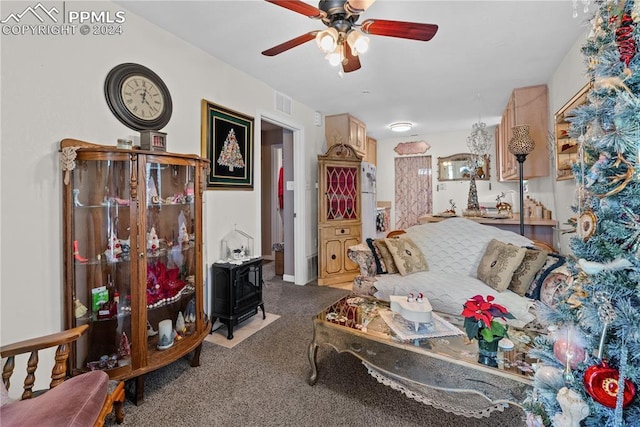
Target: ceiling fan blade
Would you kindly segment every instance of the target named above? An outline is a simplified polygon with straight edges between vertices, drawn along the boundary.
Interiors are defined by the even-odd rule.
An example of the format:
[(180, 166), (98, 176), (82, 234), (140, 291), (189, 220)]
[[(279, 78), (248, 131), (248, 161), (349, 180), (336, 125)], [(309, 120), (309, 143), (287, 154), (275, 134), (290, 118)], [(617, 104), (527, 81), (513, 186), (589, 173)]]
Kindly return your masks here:
[(326, 17), (326, 13), (323, 11), (300, 0), (264, 0), (270, 3), (274, 4), (293, 11), (314, 19), (321, 19)]
[(274, 56), (307, 42), (314, 39), (319, 31), (313, 31), (308, 33), (307, 33), (290, 40), (266, 50), (262, 52), (262, 55), (269, 56)]
[(438, 26), (434, 24), (426, 24), (410, 22), (397, 21), (373, 19), (368, 19), (361, 24), (361, 32), (368, 34), (386, 36), (424, 41), (428, 41), (432, 39), (438, 30)]
[(345, 73), (352, 72), (357, 70), (361, 68), (361, 65), (358, 56), (352, 54), (351, 50), (346, 41), (343, 44), (343, 48), (344, 58), (342, 66)]
[(344, 5), (344, 9), (349, 13), (357, 15), (361, 14), (373, 4), (375, 0), (347, 0)]

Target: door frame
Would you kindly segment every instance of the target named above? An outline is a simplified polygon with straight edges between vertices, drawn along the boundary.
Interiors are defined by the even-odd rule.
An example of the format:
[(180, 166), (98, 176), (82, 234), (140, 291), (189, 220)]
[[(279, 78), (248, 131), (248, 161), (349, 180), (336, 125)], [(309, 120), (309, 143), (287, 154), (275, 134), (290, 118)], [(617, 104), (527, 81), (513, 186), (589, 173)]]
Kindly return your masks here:
[[(282, 280), (291, 281), (298, 285), (304, 285), (306, 275), (304, 272), (306, 258), (304, 248), (306, 248), (306, 236), (304, 232), (304, 224), (307, 217), (307, 212), (304, 202), (304, 185), (305, 181), (304, 170), (304, 127), (289, 118), (282, 117), (272, 112), (258, 111), (258, 116), (259, 120), (256, 120), (257, 134), (261, 134), (261, 121), (263, 120), (286, 129), (293, 133), (294, 190), (293, 194), (294, 200), (294, 244), (296, 249), (293, 251), (294, 265), (294, 276), (285, 275)], [(261, 230), (261, 213), (259, 208), (256, 213), (256, 230)]]

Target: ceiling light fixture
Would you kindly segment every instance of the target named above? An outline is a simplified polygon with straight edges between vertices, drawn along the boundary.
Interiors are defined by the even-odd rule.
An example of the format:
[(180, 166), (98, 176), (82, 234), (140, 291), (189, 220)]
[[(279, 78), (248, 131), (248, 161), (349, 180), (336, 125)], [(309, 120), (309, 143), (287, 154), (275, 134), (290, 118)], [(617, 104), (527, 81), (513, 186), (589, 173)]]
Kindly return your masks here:
[(325, 30), (318, 32), (316, 36), (316, 41), (319, 47), (323, 52), (328, 53), (334, 52), (338, 43), (339, 35), (338, 31), (334, 27), (330, 27)]
[(342, 46), (338, 45), (333, 52), (326, 54), (326, 58), (332, 66), (337, 66), (342, 63), (343, 57)]
[(368, 50), (369, 46), (369, 38), (364, 36), (356, 30), (351, 30), (347, 36), (347, 42), (350, 48), (353, 55), (356, 55), (364, 53)]
[(406, 122), (397, 122), (389, 125), (389, 127), (392, 131), (397, 132), (404, 132), (408, 131), (412, 129), (412, 123)]

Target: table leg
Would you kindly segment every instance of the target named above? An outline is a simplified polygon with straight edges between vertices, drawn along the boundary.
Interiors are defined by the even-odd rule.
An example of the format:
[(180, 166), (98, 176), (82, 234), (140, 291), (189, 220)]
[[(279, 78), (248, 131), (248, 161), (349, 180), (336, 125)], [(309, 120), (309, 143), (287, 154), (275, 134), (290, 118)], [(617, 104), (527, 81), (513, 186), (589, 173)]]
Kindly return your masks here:
[(311, 367), (311, 374), (308, 381), (309, 385), (314, 385), (317, 380), (317, 373), (318, 375), (317, 369), (316, 358), (318, 346), (313, 341), (309, 344), (308, 353), (309, 360)]
[(262, 311), (263, 315), (263, 320), (266, 319), (265, 309), (264, 308), (264, 304), (260, 304), (260, 307)]

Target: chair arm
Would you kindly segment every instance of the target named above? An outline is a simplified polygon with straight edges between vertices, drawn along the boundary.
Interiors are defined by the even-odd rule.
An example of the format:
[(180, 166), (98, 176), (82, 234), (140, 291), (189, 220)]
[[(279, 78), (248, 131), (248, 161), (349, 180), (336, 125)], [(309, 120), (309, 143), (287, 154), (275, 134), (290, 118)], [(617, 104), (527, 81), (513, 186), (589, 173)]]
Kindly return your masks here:
[(0, 357), (5, 358), (34, 351), (40, 350), (64, 344), (70, 343), (76, 340), (88, 329), (89, 325), (82, 325), (75, 328), (55, 333), (45, 336), (30, 339), (10, 344), (0, 347)]
[(50, 388), (53, 388), (60, 384), (66, 379), (67, 367), (66, 365), (70, 350), (69, 344), (76, 341), (88, 329), (89, 325), (83, 325), (75, 328), (63, 331), (45, 336), (26, 340), (0, 347), (0, 358), (7, 358), (2, 370), (2, 378), (7, 390), (10, 388), (10, 379), (13, 373), (15, 366), (15, 356), (17, 355), (30, 353), (27, 365), (27, 374), (24, 381), (24, 389), (21, 399), (28, 399), (33, 397), (33, 388), (35, 380), (35, 372), (38, 366), (39, 359), (38, 351), (58, 346), (55, 353), (55, 363), (51, 372), (51, 377)]

